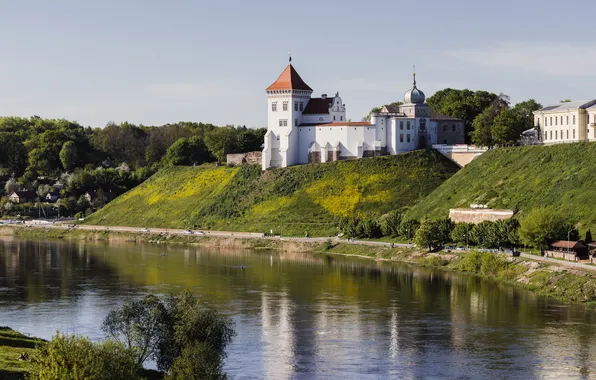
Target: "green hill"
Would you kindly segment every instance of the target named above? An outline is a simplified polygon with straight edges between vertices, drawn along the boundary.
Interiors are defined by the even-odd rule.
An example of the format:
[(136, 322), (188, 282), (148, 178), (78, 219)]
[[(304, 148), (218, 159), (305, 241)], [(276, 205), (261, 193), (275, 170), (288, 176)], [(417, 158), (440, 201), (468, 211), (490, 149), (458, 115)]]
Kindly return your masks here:
[(407, 213), (416, 219), (425, 216), (447, 216), (449, 208), (466, 207), (473, 203), (487, 204), (493, 208), (518, 209), (520, 218), (534, 207), (553, 205), (578, 224), (582, 230), (587, 228), (596, 229), (596, 144), (588, 143), (574, 143), (551, 146), (535, 146), (494, 149), (479, 157), (445, 182)]
[(377, 216), (395, 209), (404, 209), (413, 205), (431, 192), (458, 170), (457, 166), (435, 151), (425, 150), (394, 156), (379, 157), (322, 164), (304, 165), (262, 172), (258, 165), (234, 167), (207, 165), (196, 167), (177, 167), (161, 170), (144, 183), (119, 197), (87, 219), (87, 224), (184, 228), (196, 225), (202, 228), (263, 232), (271, 230), (286, 235), (302, 235), (307, 231), (314, 236), (326, 236), (337, 231), (337, 222), (339, 217), (356, 213)]

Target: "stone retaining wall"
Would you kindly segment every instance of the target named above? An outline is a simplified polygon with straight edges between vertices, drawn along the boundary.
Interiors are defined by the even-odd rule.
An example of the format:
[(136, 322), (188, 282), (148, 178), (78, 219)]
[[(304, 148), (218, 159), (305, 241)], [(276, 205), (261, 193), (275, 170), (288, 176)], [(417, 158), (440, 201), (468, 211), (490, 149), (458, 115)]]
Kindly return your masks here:
[(243, 153), (235, 154), (227, 154), (227, 164), (233, 166), (248, 164), (262, 164), (262, 151), (254, 151), (252, 152)]

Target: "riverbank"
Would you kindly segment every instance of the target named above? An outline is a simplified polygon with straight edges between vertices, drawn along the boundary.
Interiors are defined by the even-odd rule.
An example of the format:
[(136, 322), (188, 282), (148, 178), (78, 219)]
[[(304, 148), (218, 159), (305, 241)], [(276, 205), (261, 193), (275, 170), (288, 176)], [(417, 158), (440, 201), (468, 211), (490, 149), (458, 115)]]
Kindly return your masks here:
[(558, 263), (554, 260), (547, 262), (535, 260), (527, 257), (514, 257), (489, 253), (469, 252), (449, 252), (429, 253), (407, 245), (393, 247), (385, 243), (363, 242), (353, 243), (337, 240), (318, 239), (276, 238), (238, 236), (213, 236), (121, 231), (28, 227), (2, 226), (0, 230), (0, 236), (12, 236), (24, 238), (51, 238), (94, 241), (119, 242), (145, 242), (163, 244), (192, 244), (215, 248), (264, 249), (301, 252), (310, 252), (316, 254), (352, 256), (380, 260), (403, 262), (444, 270), (470, 274), (522, 287), (544, 296), (552, 297), (567, 303), (582, 303), (592, 307), (596, 307), (596, 273), (585, 269), (566, 266), (564, 262)]
[(30, 337), (13, 330), (8, 327), (0, 327), (0, 379), (7, 380), (18, 380), (25, 379), (25, 376), (28, 372), (28, 361), (18, 360), (22, 353), (31, 356), (37, 344), (44, 341), (42, 339)]

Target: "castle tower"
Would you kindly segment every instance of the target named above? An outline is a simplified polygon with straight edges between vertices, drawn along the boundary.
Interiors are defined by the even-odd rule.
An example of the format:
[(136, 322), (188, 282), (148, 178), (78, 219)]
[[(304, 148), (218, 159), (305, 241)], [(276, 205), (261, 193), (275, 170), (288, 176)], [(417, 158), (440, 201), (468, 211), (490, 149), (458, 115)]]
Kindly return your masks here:
[(302, 121), (302, 113), (310, 99), (313, 90), (304, 82), (291, 63), (291, 61), (275, 82), (266, 89), (268, 97), (268, 130), (265, 136), (265, 142), (263, 152), (263, 169), (274, 167), (283, 167), (298, 164), (298, 133), (297, 128)]
[(416, 130), (418, 137), (417, 149), (423, 149), (429, 147), (435, 142), (429, 132), (434, 132), (429, 130), (430, 126), (430, 113), (428, 105), (425, 102), (425, 94), (417, 88), (416, 77), (415, 71), (413, 74), (413, 87), (404, 94), (404, 104), (400, 106), (400, 110), (403, 110), (408, 117), (413, 117), (415, 120)]

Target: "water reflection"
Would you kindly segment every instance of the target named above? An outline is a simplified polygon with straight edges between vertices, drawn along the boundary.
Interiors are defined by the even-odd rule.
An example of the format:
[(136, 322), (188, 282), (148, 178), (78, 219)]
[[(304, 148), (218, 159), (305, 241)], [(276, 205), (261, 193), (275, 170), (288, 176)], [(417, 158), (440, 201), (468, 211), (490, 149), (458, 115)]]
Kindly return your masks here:
[(211, 250), (194, 247), (136, 244), (107, 245), (103, 243), (55, 242), (6, 239), (0, 241), (0, 323), (48, 339), (56, 329), (100, 338), (99, 324), (105, 315), (130, 295), (138, 296), (150, 291), (167, 292), (190, 288), (203, 299), (230, 314), (237, 324), (238, 335), (230, 349), (226, 369), (236, 378), (286, 378), (341, 377), (362, 379), (438, 377), (455, 378), (551, 378), (596, 376), (596, 342), (595, 313), (576, 306), (565, 306), (522, 290), (471, 277), (402, 265), (308, 254), (237, 250)]

